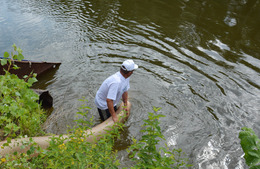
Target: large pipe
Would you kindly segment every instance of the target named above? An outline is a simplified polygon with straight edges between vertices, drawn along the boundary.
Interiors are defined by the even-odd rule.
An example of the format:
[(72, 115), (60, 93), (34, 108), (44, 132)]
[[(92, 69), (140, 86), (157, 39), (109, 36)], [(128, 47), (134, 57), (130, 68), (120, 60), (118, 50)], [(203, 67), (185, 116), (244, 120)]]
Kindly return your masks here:
[(38, 103), (42, 105), (40, 106), (45, 109), (48, 109), (52, 107), (53, 105), (53, 99), (48, 90), (34, 89), (32, 89), (39, 97)]
[[(111, 127), (115, 124), (111, 117), (105, 121), (93, 127), (92, 129), (85, 131), (85, 135), (88, 136), (86, 141), (93, 143), (94, 141), (99, 139), (105, 134), (107, 130), (111, 130)], [(25, 153), (29, 150), (30, 146), (28, 146), (23, 149), (21, 149), (21, 143), (24, 141), (29, 141), (29, 138), (24, 138), (20, 139), (17, 140), (13, 139), (12, 139), (8, 146), (3, 146), (4, 143), (8, 143), (5, 141), (0, 142), (0, 156), (4, 156), (8, 154), (16, 152), (21, 153)], [(127, 108), (128, 112), (122, 111), (123, 107), (123, 102), (120, 106), (116, 112), (118, 116), (120, 122), (122, 123), (126, 121), (130, 114), (131, 103), (129, 102), (128, 101)], [(33, 137), (33, 139), (38, 145), (40, 148), (45, 149), (49, 147), (49, 142), (51, 137), (54, 137), (52, 136), (43, 136), (39, 137)], [(69, 135), (63, 135), (64, 139), (65, 138), (69, 137)]]

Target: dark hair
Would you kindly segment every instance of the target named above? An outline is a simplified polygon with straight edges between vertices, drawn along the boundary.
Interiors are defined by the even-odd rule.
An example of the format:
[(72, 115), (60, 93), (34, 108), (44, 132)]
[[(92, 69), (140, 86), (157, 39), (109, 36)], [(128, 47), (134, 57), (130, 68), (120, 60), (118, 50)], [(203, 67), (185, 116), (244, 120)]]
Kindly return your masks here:
[(132, 71), (127, 71), (123, 65), (121, 68), (120, 66), (120, 72), (122, 72), (123, 74), (127, 74)]

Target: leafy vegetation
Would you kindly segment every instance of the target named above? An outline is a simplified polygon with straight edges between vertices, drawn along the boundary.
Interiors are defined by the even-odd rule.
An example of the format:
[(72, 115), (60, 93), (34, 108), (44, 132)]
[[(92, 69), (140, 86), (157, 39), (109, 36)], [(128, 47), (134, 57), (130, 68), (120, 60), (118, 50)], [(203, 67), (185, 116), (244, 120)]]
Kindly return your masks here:
[[(76, 127), (68, 132), (70, 133), (69, 137), (65, 137), (62, 135), (58, 136), (53, 136), (50, 141), (50, 146), (46, 150), (38, 147), (32, 139), (24, 143), (23, 146), (30, 145), (29, 149), (26, 153), (18, 154), (20, 153), (15, 153), (2, 158), (0, 162), (0, 167), (5, 168), (11, 168), (15, 166), (17, 168), (90, 168), (119, 168), (120, 164), (119, 160), (117, 158), (117, 151), (113, 149), (115, 138), (120, 137), (120, 132), (124, 124), (118, 123), (112, 127), (112, 130), (108, 130), (106, 134), (100, 139), (96, 139), (95, 144), (88, 142), (88, 137), (93, 136), (93, 133), (86, 134), (86, 130), (92, 126), (92, 122), (82, 120), (86, 119), (89, 107), (83, 106), (86, 110), (85, 112), (81, 111), (78, 112), (79, 115), (83, 116), (77, 123)], [(133, 159), (136, 163), (132, 168), (184, 168), (190, 166), (186, 164), (186, 159), (181, 159), (181, 149), (169, 151), (169, 148), (158, 148), (162, 151), (157, 151), (156, 147), (159, 141), (157, 138), (164, 139), (159, 126), (159, 118), (163, 115), (154, 115), (154, 113), (149, 113), (149, 118), (144, 125), (146, 128), (141, 131), (145, 133), (140, 141), (134, 140), (134, 144), (129, 149), (129, 157)], [(31, 155), (35, 153), (40, 154), (32, 159)]]
[[(80, 117), (76, 120), (77, 124), (73, 129), (69, 130), (67, 135), (52, 136), (49, 142), (50, 146), (46, 149), (40, 148), (31, 137), (43, 132), (40, 125), (44, 118), (43, 113), (36, 101), (39, 97), (28, 88), (36, 81), (35, 75), (28, 77), (24, 80), (19, 79), (16, 75), (11, 75), (8, 71), (11, 67), (11, 60), (5, 59), (1, 59), (1, 65), (9, 65), (5, 75), (0, 77), (0, 85), (3, 86), (0, 90), (0, 128), (3, 128), (8, 142), (2, 146), (0, 150), (10, 145), (12, 137), (18, 136), (21, 138), (30, 137), (17, 144), (22, 149), (30, 147), (25, 153), (20, 153), (16, 152), (0, 157), (0, 168), (68, 168), (73, 169), (84, 168), (119, 168), (120, 163), (117, 157), (117, 152), (114, 148), (114, 140), (119, 137), (123, 127), (123, 123), (117, 123), (111, 128), (100, 138), (93, 135), (93, 133), (87, 133), (86, 130), (90, 129), (93, 124), (93, 118), (87, 118), (90, 107), (82, 105), (77, 113)], [(159, 125), (159, 119), (163, 115), (155, 115), (160, 108), (154, 108), (154, 113), (149, 113), (148, 120), (144, 120), (143, 131), (144, 135), (140, 141), (133, 139), (133, 145), (128, 149), (129, 156), (135, 163), (132, 168), (176, 168), (190, 166), (186, 164), (186, 159), (182, 159), (182, 154), (181, 149), (170, 151), (168, 147), (156, 149), (160, 140), (165, 140), (161, 132)], [(18, 48), (14, 45), (14, 52), (11, 53), (12, 58), (20, 60), (23, 59), (22, 50)], [(90, 137), (94, 139), (95, 144), (88, 141)], [(9, 54), (5, 52), (4, 57), (8, 58)], [(14, 64), (13, 68), (18, 68)], [(81, 101), (85, 102), (87, 100), (83, 99)], [(14, 54), (16, 51), (19, 54)]]
[(244, 157), (245, 160), (247, 165), (251, 168), (249, 169), (260, 169), (260, 139), (258, 138), (253, 130), (249, 128), (244, 127), (244, 129), (243, 127), (241, 132), (240, 130), (239, 137), (241, 141), (241, 146), (245, 154)]
[[(113, 150), (114, 142), (114, 138), (119, 137), (119, 130), (122, 128), (123, 124), (119, 123), (110, 130), (98, 140), (92, 133), (84, 132), (87, 130), (93, 125), (93, 120), (87, 121), (83, 120), (84, 118), (88, 120), (87, 116), (89, 107), (83, 105), (80, 110), (86, 110), (77, 112), (82, 117), (78, 120), (76, 120), (77, 124), (74, 128), (68, 131), (68, 137), (62, 135), (56, 136), (51, 137), (50, 142), (49, 140), (50, 145), (47, 149), (43, 149), (37, 146), (37, 144), (31, 138), (27, 141), (22, 143), (21, 148), (25, 148), (29, 145), (30, 146), (29, 150), (24, 153), (16, 153), (8, 155), (2, 158), (0, 162), (0, 168), (65, 168), (76, 168), (74, 169), (83, 168), (117, 168), (120, 164), (116, 158), (117, 154), (115, 150)], [(88, 141), (90, 136), (95, 140), (94, 144)], [(39, 156), (33, 157), (31, 155), (36, 153)]]
[(182, 153), (182, 149), (173, 149), (171, 152), (167, 146), (158, 148), (156, 147), (160, 141), (161, 138), (161, 140), (165, 140), (165, 139), (161, 132), (159, 120), (160, 117), (164, 117), (164, 115), (159, 115), (161, 114), (155, 115), (155, 114), (160, 108), (153, 107), (153, 109), (155, 113), (148, 113), (148, 119), (143, 121), (145, 122), (143, 126), (141, 126), (145, 128), (144, 129), (140, 131), (144, 133), (140, 141), (135, 140), (137, 139), (133, 139), (134, 142), (130, 147), (128, 151), (132, 160), (136, 162), (136, 164), (134, 168), (141, 168), (150, 169), (154, 168), (173, 169), (177, 169), (181, 167), (187, 167), (191, 166), (186, 164), (187, 160), (182, 158), (181, 157)]
[(33, 83), (37, 81), (36, 74), (32, 74), (30, 77), (26, 76), (24, 80), (20, 79), (15, 75), (9, 73), (9, 69), (19, 69), (14, 63), (13, 65), (12, 59), (22, 60), (24, 58), (22, 54), (22, 50), (13, 45), (14, 50), (11, 54), (11, 60), (9, 57), (9, 53), (7, 52), (4, 53), (4, 57), (5, 59), (1, 59), (1, 66), (7, 65), (8, 69), (4, 71), (6, 75), (0, 76), (0, 128), (4, 134), (4, 138), (10, 137), (13, 138), (18, 135), (22, 135), (35, 136), (43, 133), (40, 125), (44, 121), (45, 117), (44, 113), (37, 102), (39, 98), (37, 94), (33, 92), (30, 88)]
[[(43, 168), (76, 168), (74, 169), (83, 168), (116, 168), (120, 165), (116, 157), (116, 151), (113, 150), (114, 138), (119, 136), (119, 130), (123, 124), (117, 124), (117, 126), (113, 126), (113, 130), (108, 130), (106, 134), (99, 140), (91, 133), (87, 134), (85, 131), (93, 125), (92, 121), (84, 121), (83, 118), (87, 119), (87, 115), (89, 107), (85, 106), (81, 106), (81, 110), (86, 110), (77, 112), (82, 118), (76, 121), (77, 123), (76, 127), (72, 130), (68, 131), (70, 133), (69, 137), (64, 137), (61, 135), (58, 137), (52, 137), (49, 148), (41, 153), (38, 157), (33, 159), (32, 163), (34, 163), (38, 166), (46, 166)], [(88, 139), (90, 137), (94, 137), (96, 143), (94, 144), (89, 142)]]

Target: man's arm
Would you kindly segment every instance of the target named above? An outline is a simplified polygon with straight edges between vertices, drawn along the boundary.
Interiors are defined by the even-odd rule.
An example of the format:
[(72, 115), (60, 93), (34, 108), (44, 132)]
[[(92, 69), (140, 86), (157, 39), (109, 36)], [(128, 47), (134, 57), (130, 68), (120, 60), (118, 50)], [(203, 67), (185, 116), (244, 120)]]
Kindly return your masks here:
[(127, 106), (128, 95), (128, 91), (127, 91), (123, 93), (122, 97), (124, 104), (124, 106)]
[(128, 92), (127, 91), (123, 93), (122, 97), (124, 104), (123, 110), (125, 110), (128, 116), (129, 111), (127, 107), (128, 99)]
[(114, 107), (113, 100), (109, 99), (106, 99), (107, 105), (110, 113), (114, 122), (117, 122), (118, 120), (118, 118), (114, 109)]

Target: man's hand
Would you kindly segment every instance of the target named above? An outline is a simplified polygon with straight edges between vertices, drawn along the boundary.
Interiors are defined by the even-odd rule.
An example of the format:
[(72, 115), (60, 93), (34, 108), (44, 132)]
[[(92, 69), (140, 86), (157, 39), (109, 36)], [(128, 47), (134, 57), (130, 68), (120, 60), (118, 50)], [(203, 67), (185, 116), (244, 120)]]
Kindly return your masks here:
[(119, 116), (116, 115), (112, 116), (112, 118), (114, 122), (114, 123), (118, 122), (118, 117)]

